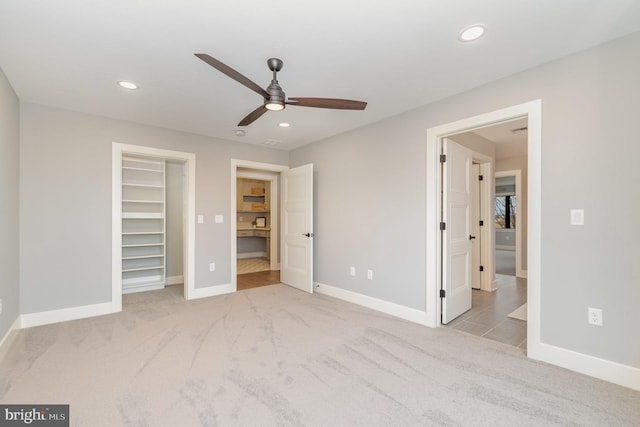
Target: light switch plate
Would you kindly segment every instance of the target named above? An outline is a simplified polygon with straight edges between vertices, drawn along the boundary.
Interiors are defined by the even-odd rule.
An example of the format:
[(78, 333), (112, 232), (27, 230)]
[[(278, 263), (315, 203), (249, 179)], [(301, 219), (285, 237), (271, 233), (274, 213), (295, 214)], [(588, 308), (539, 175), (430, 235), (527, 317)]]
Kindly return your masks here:
[(584, 225), (584, 210), (582, 209), (571, 209), (570, 214), (570, 224), (573, 225)]
[(198, 215), (197, 218), (197, 223), (199, 224), (203, 224), (204, 222), (204, 216), (202, 215)]
[(220, 224), (224, 222), (224, 218), (223, 215), (215, 215), (215, 222), (216, 224)]

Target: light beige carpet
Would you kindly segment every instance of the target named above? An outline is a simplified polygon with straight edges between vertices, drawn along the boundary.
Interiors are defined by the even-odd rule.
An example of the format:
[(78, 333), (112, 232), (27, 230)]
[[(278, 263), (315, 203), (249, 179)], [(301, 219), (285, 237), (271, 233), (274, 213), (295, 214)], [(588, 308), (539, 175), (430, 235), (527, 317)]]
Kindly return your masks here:
[(527, 302), (509, 314), (508, 317), (520, 320), (527, 321)]
[(507, 426), (637, 426), (640, 421), (640, 393), (526, 358), (521, 350), (448, 328), (430, 329), (322, 295), (311, 295), (279, 284), (217, 297), (184, 302), (177, 287), (125, 296), (123, 313), (20, 330), (0, 367), (0, 400), (4, 403), (70, 403), (71, 426)]

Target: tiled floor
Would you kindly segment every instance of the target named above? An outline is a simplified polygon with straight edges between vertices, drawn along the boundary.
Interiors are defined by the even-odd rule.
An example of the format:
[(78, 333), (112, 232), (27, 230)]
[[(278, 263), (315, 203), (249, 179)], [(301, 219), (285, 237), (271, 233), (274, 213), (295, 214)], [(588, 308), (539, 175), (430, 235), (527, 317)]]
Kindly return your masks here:
[(497, 341), (521, 348), (526, 350), (526, 322), (507, 317), (506, 316), (526, 302), (527, 292), (526, 279), (497, 274), (496, 277), (498, 290), (491, 292), (473, 290), (472, 309), (450, 322), (447, 326), (492, 340)]

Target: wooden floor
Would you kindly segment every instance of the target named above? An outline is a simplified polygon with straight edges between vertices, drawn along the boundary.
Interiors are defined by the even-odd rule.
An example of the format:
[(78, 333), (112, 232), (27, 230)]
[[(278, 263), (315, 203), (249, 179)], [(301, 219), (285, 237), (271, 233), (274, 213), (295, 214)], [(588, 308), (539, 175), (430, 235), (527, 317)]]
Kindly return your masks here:
[(260, 287), (280, 283), (280, 274), (279, 270), (269, 270), (267, 271), (257, 272), (253, 273), (239, 274), (237, 277), (237, 289), (238, 291)]

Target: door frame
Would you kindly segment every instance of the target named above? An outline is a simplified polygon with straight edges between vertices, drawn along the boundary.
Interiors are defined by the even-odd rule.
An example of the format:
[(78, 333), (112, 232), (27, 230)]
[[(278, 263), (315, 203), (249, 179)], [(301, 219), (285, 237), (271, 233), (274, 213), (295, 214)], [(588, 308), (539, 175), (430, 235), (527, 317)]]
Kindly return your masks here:
[[(230, 251), (231, 269), (231, 292), (237, 292), (237, 181), (239, 168), (252, 169), (251, 177), (257, 176), (261, 179), (272, 181), (272, 192), (274, 191), (272, 178), (278, 178), (274, 181), (279, 183), (281, 180), (279, 176), (281, 172), (289, 169), (289, 166), (251, 161), (236, 159), (231, 159), (230, 200), (231, 198), (230, 231), (231, 247)], [(279, 206), (275, 206), (272, 199), (271, 207), (271, 220), (280, 219), (280, 213)], [(278, 176), (266, 174), (261, 175), (260, 172), (267, 172), (279, 174)], [(280, 196), (278, 189), (276, 189), (278, 197), (278, 203)], [(279, 253), (280, 238), (278, 238), (278, 251)], [(273, 239), (271, 239), (272, 247), (273, 250)], [(245, 174), (241, 170), (240, 175)]]
[(441, 139), (459, 133), (525, 117), (528, 118), (528, 191), (528, 259), (528, 282), (527, 291), (528, 311), (527, 334), (527, 356), (540, 359), (540, 282), (541, 214), (541, 139), (542, 101), (540, 99), (444, 124), (427, 129), (426, 154), (426, 207), (426, 297), (427, 319), (430, 327), (441, 327), (439, 302), (440, 276), (439, 260), (441, 256), (439, 244), (440, 199), (439, 195), (442, 187), (439, 171), (439, 152)]
[(522, 213), (519, 207), (522, 203), (521, 170), (510, 170), (506, 171), (495, 172), (495, 178), (501, 177), (515, 176), (515, 193), (517, 206), (516, 207), (516, 228), (515, 232), (516, 238), (516, 277), (525, 278), (527, 277), (527, 272), (522, 267), (522, 228), (517, 224), (522, 224)]
[(195, 291), (195, 163), (196, 157), (194, 153), (183, 152), (112, 142), (112, 298), (113, 312), (122, 311), (122, 159), (123, 155), (130, 154), (184, 162), (184, 185), (185, 193), (183, 193), (183, 254), (184, 298), (188, 300), (196, 298)]

